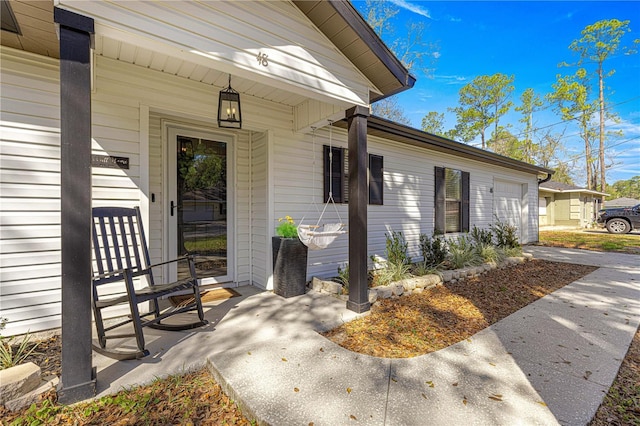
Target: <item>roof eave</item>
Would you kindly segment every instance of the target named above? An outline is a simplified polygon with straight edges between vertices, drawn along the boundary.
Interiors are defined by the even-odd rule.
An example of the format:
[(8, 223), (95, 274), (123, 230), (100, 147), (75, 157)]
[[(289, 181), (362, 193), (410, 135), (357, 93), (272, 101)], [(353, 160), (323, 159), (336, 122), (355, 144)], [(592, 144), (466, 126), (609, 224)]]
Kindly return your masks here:
[[(346, 46), (336, 45), (336, 39), (323, 30), (327, 27), (323, 25), (327, 20), (325, 16), (329, 15), (328, 8), (335, 12), (332, 18), (339, 17), (370, 50), (389, 73), (381, 76), (378, 69), (361, 69), (361, 71), (382, 93), (370, 91), (370, 103), (400, 93), (413, 87), (416, 80), (396, 56), (391, 51), (348, 0), (325, 0), (311, 3), (307, 0), (292, 0), (298, 7), (345, 55), (350, 61), (354, 62), (354, 58), (350, 57), (350, 53), (346, 51)], [(316, 8), (325, 8), (324, 13), (310, 13)], [(384, 79), (385, 84), (374, 84)]]
[(399, 142), (432, 149), (470, 159), (529, 173), (542, 174), (554, 173), (553, 170), (523, 162), (474, 147), (439, 136), (435, 135), (375, 116), (370, 116), (368, 120), (368, 133), (380, 132), (380, 136)]
[(609, 194), (593, 190), (585, 189), (569, 189), (565, 190), (548, 188), (544, 187), (540, 187), (540, 191), (556, 193), (584, 193), (593, 195), (608, 196), (609, 196)]

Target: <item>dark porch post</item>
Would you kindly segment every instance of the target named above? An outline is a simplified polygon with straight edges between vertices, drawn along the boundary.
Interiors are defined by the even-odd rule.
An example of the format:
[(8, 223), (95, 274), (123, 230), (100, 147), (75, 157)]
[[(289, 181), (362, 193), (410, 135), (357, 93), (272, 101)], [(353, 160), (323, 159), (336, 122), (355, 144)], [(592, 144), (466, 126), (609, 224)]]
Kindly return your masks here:
[(91, 328), (91, 123), (91, 71), (90, 60), (92, 36), (94, 29), (94, 20), (56, 7), (53, 20), (59, 25), (60, 47), (61, 174), (61, 253), (62, 293), (62, 373), (59, 400), (66, 404), (95, 396), (95, 374), (92, 367)]
[(358, 106), (346, 111), (348, 126), (349, 202), (348, 208), (349, 218), (349, 277), (350, 287), (347, 308), (358, 313), (366, 312), (371, 308), (368, 298), (367, 247), (367, 217), (368, 197), (367, 174), (367, 118), (369, 114), (369, 108)]

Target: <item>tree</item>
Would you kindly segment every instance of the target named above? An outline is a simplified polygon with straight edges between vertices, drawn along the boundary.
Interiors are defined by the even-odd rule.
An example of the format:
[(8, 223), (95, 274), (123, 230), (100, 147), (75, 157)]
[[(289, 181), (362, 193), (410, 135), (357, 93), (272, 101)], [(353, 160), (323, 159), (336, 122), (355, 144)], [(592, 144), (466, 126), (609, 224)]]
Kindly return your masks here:
[(433, 111), (431, 111), (423, 117), (422, 122), (422, 130), (429, 133), (442, 136), (445, 136), (444, 127), (444, 114)]
[(568, 162), (561, 160), (564, 157), (565, 151), (562, 141), (565, 133), (553, 134), (548, 130), (540, 140), (534, 162), (542, 167), (549, 168), (554, 170), (553, 180), (559, 182), (573, 185), (574, 183), (571, 173), (573, 168)]
[(611, 195), (607, 198), (613, 199), (622, 197), (626, 197), (631, 198), (640, 199), (640, 174), (639, 176), (635, 176), (627, 180), (622, 180), (618, 181), (611, 185), (607, 185), (606, 193)]
[(501, 127), (497, 133), (493, 132), (492, 137), (489, 141), (489, 146), (491, 146), (492, 151), (498, 154), (502, 155), (522, 161), (526, 161), (523, 156), (522, 142), (508, 130), (505, 128)]
[(388, 45), (390, 49), (409, 71), (420, 72), (427, 76), (432, 75), (433, 65), (438, 56), (435, 52), (437, 48), (437, 43), (426, 41), (424, 35), (428, 29), (424, 22), (409, 21), (405, 23), (407, 27), (404, 38), (395, 36), (393, 20), (399, 12), (399, 8), (392, 2), (388, 0), (369, 0), (365, 1), (366, 18), (367, 22), (381, 39)]
[(535, 158), (538, 147), (536, 143), (533, 140), (535, 129), (534, 130), (533, 116), (534, 112), (540, 111), (545, 104), (538, 94), (536, 94), (532, 88), (527, 88), (520, 97), (521, 105), (516, 107), (515, 110), (522, 113), (522, 118), (518, 121), (525, 125), (524, 135), (524, 139), (522, 142), (522, 160), (529, 163), (533, 163)]
[[(387, 0), (367, 0), (365, 4), (365, 16), (367, 22), (381, 39), (388, 45), (394, 54), (410, 72), (420, 72), (427, 76), (432, 74), (437, 56), (436, 52), (437, 44), (425, 41), (424, 36), (427, 29), (424, 22), (407, 22), (407, 29), (405, 38), (396, 37), (394, 31), (393, 20), (399, 12), (399, 8)], [(390, 97), (372, 104), (372, 114), (408, 125), (411, 124), (395, 97)]]
[(405, 114), (404, 109), (399, 105), (396, 96), (385, 98), (373, 104), (372, 105), (372, 114), (381, 117), (403, 124), (407, 125), (411, 125), (409, 118)]
[[(600, 189), (603, 193), (606, 188), (605, 145), (605, 108), (604, 79), (614, 74), (615, 70), (605, 71), (604, 66), (605, 61), (617, 51), (620, 45), (621, 39), (626, 33), (631, 31), (628, 25), (630, 21), (621, 21), (616, 19), (602, 20), (587, 26), (581, 31), (582, 37), (572, 42), (568, 48), (579, 54), (580, 58), (577, 63), (579, 67), (585, 64), (595, 64), (598, 83), (599, 143), (599, 153)], [(625, 46), (621, 48), (627, 54), (637, 53), (634, 49)], [(640, 40), (636, 39), (633, 43), (638, 44)]]
[(596, 110), (596, 104), (589, 100), (589, 88), (585, 85), (586, 71), (580, 68), (574, 76), (565, 76), (557, 75), (557, 81), (552, 85), (554, 92), (548, 94), (547, 99), (554, 105), (554, 109), (560, 114), (562, 119), (566, 121), (576, 120), (578, 124), (580, 136), (584, 143), (585, 149), (585, 165), (587, 185), (587, 189), (596, 189), (595, 182), (595, 177), (593, 172), (594, 160), (592, 153), (592, 144), (596, 134), (595, 129), (592, 124), (591, 118)]
[(366, 7), (367, 12), (366, 17), (366, 21), (378, 35), (381, 38), (386, 35), (386, 31), (393, 32), (393, 28), (391, 24), (391, 19), (399, 13), (399, 9), (387, 1), (385, 0), (366, 0)]
[(448, 110), (455, 112), (457, 117), (456, 135), (468, 143), (480, 135), (482, 143), (482, 148), (486, 149), (486, 130), (492, 125), (496, 126), (494, 132), (497, 136), (499, 129), (499, 119), (507, 113), (513, 104), (509, 99), (514, 89), (513, 83), (514, 77), (499, 73), (489, 76), (485, 75), (476, 77), (472, 82), (462, 87), (459, 92), (459, 106)]

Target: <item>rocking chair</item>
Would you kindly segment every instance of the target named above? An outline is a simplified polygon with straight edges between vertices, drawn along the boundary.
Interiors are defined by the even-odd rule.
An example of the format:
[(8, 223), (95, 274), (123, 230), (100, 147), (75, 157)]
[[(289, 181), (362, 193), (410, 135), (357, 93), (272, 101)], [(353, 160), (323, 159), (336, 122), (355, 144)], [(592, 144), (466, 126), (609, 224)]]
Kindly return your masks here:
[[(174, 331), (192, 329), (208, 324), (204, 316), (193, 258), (189, 256), (151, 265), (139, 208), (99, 207), (93, 209), (93, 228), (94, 272), (92, 280), (92, 304), (99, 345), (93, 345), (94, 351), (116, 359), (138, 359), (150, 354), (145, 347), (143, 327)], [(156, 285), (151, 268), (178, 261), (188, 262), (190, 276), (172, 283)], [(186, 291), (193, 291), (193, 301), (183, 306), (169, 308), (161, 313), (159, 303), (159, 299), (177, 292)], [(102, 309), (129, 304), (130, 313), (127, 318), (109, 326), (104, 325)], [(107, 340), (136, 336), (137, 350), (127, 351), (107, 349)], [(161, 322), (172, 315), (197, 310), (199, 321), (183, 324), (168, 324)], [(129, 323), (133, 325), (134, 333), (125, 334), (107, 333), (112, 330)], [(141, 314), (139, 304), (149, 302), (150, 312)], [(139, 279), (147, 286), (136, 288), (133, 279)]]

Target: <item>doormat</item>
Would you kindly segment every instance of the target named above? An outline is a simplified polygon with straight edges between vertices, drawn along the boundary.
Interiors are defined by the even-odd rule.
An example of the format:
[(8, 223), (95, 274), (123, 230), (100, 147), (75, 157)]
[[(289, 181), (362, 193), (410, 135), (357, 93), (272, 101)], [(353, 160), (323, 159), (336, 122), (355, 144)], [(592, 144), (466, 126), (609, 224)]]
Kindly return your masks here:
[[(232, 297), (242, 296), (237, 292), (230, 288), (220, 288), (222, 289), (209, 290), (201, 293), (201, 300), (203, 304), (210, 302), (228, 299)], [(181, 295), (168, 297), (174, 307), (182, 307), (194, 302), (194, 298), (193, 295), (185, 295)]]

